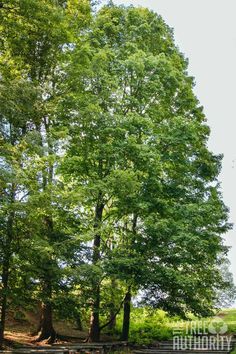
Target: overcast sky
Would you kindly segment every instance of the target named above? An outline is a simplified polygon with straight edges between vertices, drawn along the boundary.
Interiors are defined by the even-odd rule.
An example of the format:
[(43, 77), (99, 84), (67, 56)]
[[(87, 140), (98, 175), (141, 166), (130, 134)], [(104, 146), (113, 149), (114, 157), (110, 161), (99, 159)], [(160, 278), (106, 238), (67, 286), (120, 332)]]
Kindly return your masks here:
[[(236, 0), (113, 0), (118, 4), (127, 4), (140, 5), (154, 10), (163, 17), (167, 24), (174, 28), (176, 44), (189, 60), (189, 73), (195, 77), (196, 81), (195, 91), (201, 103), (204, 107), (211, 133), (209, 144), (210, 149), (216, 153), (224, 153), (223, 168), (220, 177), (225, 204), (230, 208), (230, 221), (236, 224), (236, 197), (235, 193), (236, 173), (235, 128), (236, 124), (235, 115), (236, 93), (235, 87), (236, 83)], [(229, 255), (231, 263), (231, 268), (236, 284), (236, 236), (235, 229), (226, 235), (226, 243), (232, 247)]]

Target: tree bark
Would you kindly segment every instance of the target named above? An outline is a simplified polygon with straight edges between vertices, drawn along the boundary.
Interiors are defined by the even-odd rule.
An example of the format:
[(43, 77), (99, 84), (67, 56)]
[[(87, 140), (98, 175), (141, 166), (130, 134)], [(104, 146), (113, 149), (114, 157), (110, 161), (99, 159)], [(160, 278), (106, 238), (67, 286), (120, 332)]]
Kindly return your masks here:
[(83, 331), (83, 327), (82, 323), (81, 316), (82, 315), (78, 314), (76, 320), (76, 329), (80, 331)]
[(126, 341), (128, 341), (129, 335), (130, 321), (131, 303), (131, 288), (129, 285), (125, 298), (124, 303), (124, 307), (123, 324), (121, 340)]
[[(44, 275), (44, 279), (42, 279), (42, 291), (43, 299), (41, 303), (39, 326), (38, 326), (36, 334), (37, 335), (36, 342), (41, 342), (39, 341), (47, 340), (47, 343), (52, 343), (54, 342), (56, 338), (56, 334), (55, 330), (53, 326), (53, 317), (52, 294), (52, 276), (49, 272), (49, 271), (46, 266), (45, 274)], [(49, 259), (49, 263), (50, 265), (50, 261)]]
[(114, 309), (111, 309), (110, 312), (110, 317), (109, 315), (110, 319), (108, 327), (110, 331), (111, 329), (111, 331), (114, 330), (114, 329), (116, 325), (116, 314)]
[(115, 300), (115, 296), (114, 292), (116, 288), (116, 282), (114, 278), (112, 278), (111, 281), (111, 298), (110, 311), (109, 318), (110, 322), (108, 326), (109, 330), (111, 330), (111, 331), (115, 328), (116, 324), (116, 317)]
[(6, 259), (3, 265), (2, 276), (2, 288), (1, 307), (1, 313), (0, 332), (0, 348), (2, 349), (4, 338), (5, 324), (6, 320), (7, 300), (7, 295), (9, 276), (9, 267), (10, 265), (9, 256), (8, 259)]
[[(0, 349), (2, 349), (4, 338), (5, 324), (6, 320), (7, 304), (7, 295), (9, 279), (10, 266), (10, 262), (12, 254), (12, 249), (11, 251), (13, 236), (13, 229), (14, 211), (11, 211), (9, 217), (8, 216), (7, 228), (6, 243), (4, 249), (3, 263), (2, 272), (2, 291), (1, 302), (0, 331)], [(14, 203), (14, 198), (15, 198), (13, 189), (12, 188), (11, 198), (12, 198), (11, 202)]]
[[(99, 342), (100, 338), (100, 321), (99, 317), (100, 307), (100, 279), (95, 279), (92, 285), (93, 300), (92, 305), (90, 321), (89, 338), (88, 340), (92, 342)], [(104, 206), (102, 202), (102, 197), (100, 193), (98, 199), (95, 211), (95, 221), (94, 226), (95, 234), (93, 248), (93, 265), (97, 265), (100, 259), (100, 249), (101, 237), (98, 229), (100, 226), (102, 219), (102, 215)]]
[(94, 296), (94, 300), (92, 306), (91, 316), (90, 321), (89, 340), (89, 341), (94, 342), (99, 342), (100, 340), (100, 320), (99, 316), (100, 308), (100, 287), (98, 284), (97, 287), (93, 287)]
[(53, 315), (52, 317), (53, 312), (51, 303), (47, 302), (41, 304), (41, 310), (40, 323), (39, 328), (38, 337), (36, 340), (37, 342), (45, 340), (49, 343), (53, 343), (55, 341), (56, 337), (56, 333), (53, 326)]
[[(47, 340), (47, 343), (53, 343), (56, 338), (56, 334), (55, 330), (53, 326), (53, 319), (52, 296), (52, 283), (53, 275), (50, 270), (52, 261), (49, 256), (48, 260), (44, 264), (44, 271), (42, 277), (42, 288), (43, 300), (41, 304), (41, 312), (38, 330), (38, 336), (36, 340), (38, 342), (45, 340)], [(42, 169), (43, 182), (42, 185), (44, 191), (49, 183), (53, 183), (53, 170), (54, 168), (53, 163), (50, 162), (48, 167)], [(49, 241), (53, 235), (54, 229), (53, 219), (51, 213), (44, 216), (43, 221), (45, 225), (45, 235)], [(43, 117), (42, 123), (46, 132), (46, 139), (48, 147), (48, 153), (50, 157), (53, 153), (52, 145), (49, 138), (50, 134), (50, 122), (47, 122), (47, 118)], [(41, 135), (41, 146), (44, 146), (43, 142), (43, 138), (39, 124), (38, 130)], [(51, 204), (51, 195), (48, 202)]]

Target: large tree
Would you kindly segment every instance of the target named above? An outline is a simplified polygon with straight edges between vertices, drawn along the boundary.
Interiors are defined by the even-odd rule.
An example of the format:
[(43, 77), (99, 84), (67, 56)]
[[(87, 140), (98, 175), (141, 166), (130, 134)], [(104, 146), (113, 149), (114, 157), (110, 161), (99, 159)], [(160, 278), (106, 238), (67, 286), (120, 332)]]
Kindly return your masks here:
[[(52, 309), (53, 275), (52, 271), (58, 261), (53, 260), (53, 252), (47, 252), (55, 241), (55, 231), (58, 227), (54, 225), (53, 204), (53, 192), (57, 187), (54, 179), (61, 138), (52, 133), (55, 122), (56, 97), (60, 94), (57, 83), (62, 79), (60, 68), (67, 50), (74, 42), (90, 16), (90, 2), (82, 1), (78, 4), (73, 1), (61, 1), (47, 0), (43, 1), (31, 0), (16, 1), (6, 0), (1, 7), (1, 54), (0, 58), (1, 66), (1, 138), (3, 145), (2, 175), (3, 217), (5, 230), (2, 251), (3, 255), (2, 280), (3, 284), (2, 297), (2, 312), (0, 341), (2, 345), (6, 310), (10, 263), (14, 250), (12, 245), (17, 237), (14, 227), (16, 215), (15, 209), (22, 205), (28, 204), (34, 210), (26, 209), (19, 214), (28, 220), (32, 216), (31, 225), (39, 225), (30, 236), (41, 240), (41, 245), (36, 252), (42, 251), (36, 258), (38, 268), (42, 270), (39, 276), (41, 284), (42, 311), (39, 329), (39, 339), (55, 338), (55, 333), (52, 322)], [(56, 240), (60, 241), (60, 233)], [(26, 227), (25, 234), (29, 231)]]
[[(1, 6), (0, 102), (1, 114), (0, 207), (1, 231), (1, 320), (0, 345), (3, 339), (7, 304), (15, 299), (21, 288), (21, 307), (28, 295), (32, 302), (41, 302), (41, 316), (38, 329), (38, 340), (54, 340), (56, 335), (53, 325), (53, 305), (74, 303), (78, 310), (74, 312), (79, 316), (79, 306), (89, 306), (91, 310), (89, 340), (99, 341), (101, 329), (114, 324), (116, 314), (124, 307), (123, 339), (128, 339), (132, 297), (140, 290), (146, 303), (183, 315), (188, 311), (203, 315), (208, 314), (216, 301), (217, 289), (227, 286), (220, 269), (227, 251), (223, 244), (221, 235), (228, 230), (227, 216), (228, 211), (223, 202), (217, 179), (220, 170), (221, 156), (216, 156), (209, 151), (207, 146), (209, 131), (202, 108), (193, 92), (194, 80), (187, 74), (187, 62), (174, 43), (172, 31), (159, 16), (147, 9), (109, 5), (92, 14), (90, 1), (23, 0), (15, 1), (7, 0)], [(101, 316), (109, 319), (101, 324)]]
[[(91, 271), (93, 275), (91, 283), (91, 313), (90, 340), (99, 341), (100, 323), (99, 318), (101, 298), (101, 289), (105, 276), (116, 277), (126, 283), (127, 291), (124, 304), (129, 313), (132, 287), (139, 288), (148, 284), (158, 286), (163, 298), (176, 297), (175, 311), (180, 311), (182, 305), (199, 313), (211, 308), (213, 295), (212, 290), (219, 280), (217, 266), (221, 253), (226, 252), (221, 236), (228, 228), (227, 211), (222, 201), (217, 180), (220, 168), (220, 157), (213, 155), (207, 148), (209, 130), (201, 107), (193, 92), (193, 79), (187, 75), (187, 62), (174, 44), (172, 32), (160, 17), (147, 9), (118, 7), (111, 4), (99, 11), (80, 45), (73, 50), (70, 63), (66, 69), (68, 93), (62, 99), (63, 120), (69, 131), (68, 148), (64, 164), (64, 176), (81, 196), (81, 221), (94, 244), (91, 249)], [(128, 325), (124, 325), (123, 338), (127, 339)], [(206, 261), (205, 272), (198, 269)], [(202, 287), (209, 279), (207, 291)], [(196, 295), (190, 292), (192, 285), (196, 290)], [(155, 272), (155, 278), (148, 275)], [(107, 271), (110, 265), (113, 270)], [(130, 315), (125, 315), (126, 321)]]

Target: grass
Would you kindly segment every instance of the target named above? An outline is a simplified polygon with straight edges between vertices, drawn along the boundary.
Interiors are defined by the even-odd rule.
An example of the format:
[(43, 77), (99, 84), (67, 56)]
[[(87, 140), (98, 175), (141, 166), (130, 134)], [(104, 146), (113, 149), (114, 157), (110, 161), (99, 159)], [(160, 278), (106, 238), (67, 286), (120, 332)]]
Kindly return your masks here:
[(228, 326), (228, 331), (231, 333), (236, 333), (236, 309), (226, 309), (219, 313), (224, 321)]

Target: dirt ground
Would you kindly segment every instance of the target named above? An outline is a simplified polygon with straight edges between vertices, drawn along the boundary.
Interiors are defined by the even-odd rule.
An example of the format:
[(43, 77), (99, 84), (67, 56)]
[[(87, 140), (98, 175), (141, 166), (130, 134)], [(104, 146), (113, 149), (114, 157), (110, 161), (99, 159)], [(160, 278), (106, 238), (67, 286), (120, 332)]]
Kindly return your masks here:
[[(41, 346), (50, 345), (43, 341), (39, 343), (35, 342), (36, 338), (33, 334), (37, 328), (39, 315), (31, 312), (23, 313), (9, 312), (6, 324), (5, 337), (5, 349), (16, 348), (23, 346)], [(61, 344), (71, 342), (83, 342), (87, 339), (88, 332), (87, 330), (81, 331), (77, 330), (74, 323), (70, 321), (61, 321), (54, 319), (54, 327), (59, 336), (56, 341), (56, 342)], [(111, 341), (111, 337), (103, 334), (102, 339), (104, 341)]]
[[(6, 348), (10, 348), (23, 346), (32, 346), (39, 345), (37, 346), (47, 345), (46, 342), (35, 343), (36, 338), (33, 334), (37, 328), (38, 320), (38, 315), (30, 312), (21, 314), (17, 316), (14, 312), (9, 313), (6, 323), (5, 340)], [(55, 320), (54, 325), (56, 332), (60, 334), (60, 338), (62, 336), (63, 340), (61, 339), (57, 339), (57, 342), (61, 343), (70, 342), (82, 342), (86, 339), (87, 335), (87, 331), (79, 331), (74, 328), (74, 323), (67, 321), (61, 321)]]

